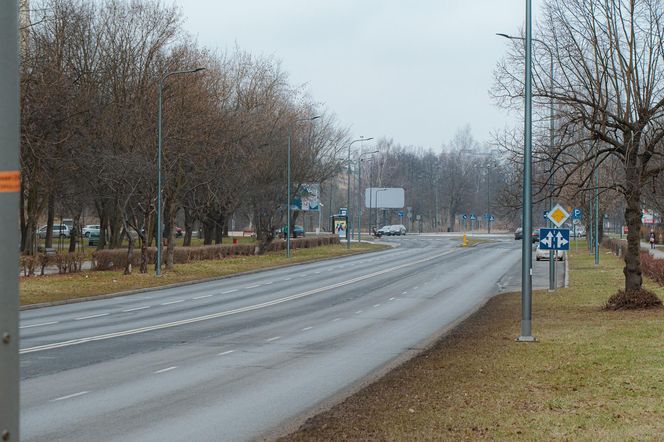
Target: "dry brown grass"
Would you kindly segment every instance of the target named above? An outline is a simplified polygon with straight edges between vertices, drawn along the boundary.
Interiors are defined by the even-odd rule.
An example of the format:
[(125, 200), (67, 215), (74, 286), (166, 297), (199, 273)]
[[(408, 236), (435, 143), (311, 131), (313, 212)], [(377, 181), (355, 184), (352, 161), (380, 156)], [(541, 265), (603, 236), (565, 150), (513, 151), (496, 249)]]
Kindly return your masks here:
[[(571, 287), (552, 294), (542, 291), (533, 293), (533, 330), (539, 341), (531, 344), (514, 342), (519, 330), (520, 294), (499, 295), (432, 348), (330, 410), (309, 420), (299, 431), (284, 440), (552, 440), (661, 440), (664, 429), (664, 310), (604, 312), (603, 304), (622, 285), (621, 262), (609, 255), (603, 255), (600, 267), (594, 268), (590, 255), (571, 253)], [(662, 296), (662, 289), (649, 282), (649, 289)]]

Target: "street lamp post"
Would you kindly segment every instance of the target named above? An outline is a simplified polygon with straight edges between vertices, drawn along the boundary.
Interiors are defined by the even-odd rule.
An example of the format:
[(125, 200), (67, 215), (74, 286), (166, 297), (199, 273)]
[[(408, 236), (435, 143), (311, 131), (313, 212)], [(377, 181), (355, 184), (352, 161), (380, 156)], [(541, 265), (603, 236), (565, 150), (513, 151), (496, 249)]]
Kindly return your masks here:
[[(358, 187), (357, 191), (358, 195), (358, 242), (361, 242), (361, 227), (362, 209), (361, 180), (361, 162), (364, 161), (363, 155), (372, 155), (379, 152), (378, 150), (369, 152), (361, 153), (358, 157)], [(371, 211), (369, 215), (371, 217)]]
[(379, 224), (378, 220), (379, 214), (378, 193), (381, 192), (389, 190), (387, 188), (383, 188), (381, 189), (377, 189), (376, 192), (376, 224), (377, 228)]
[[(289, 259), (291, 256), (291, 205), (292, 201), (291, 190), (291, 148), (292, 128), (289, 124), (288, 131), (288, 140), (287, 163), (287, 230), (286, 234), (287, 256)], [(319, 115), (312, 117), (299, 119), (295, 120), (294, 124), (305, 121), (312, 121), (321, 117)]]
[(532, 335), (532, 250), (530, 235), (532, 228), (532, 191), (531, 187), (532, 147), (532, 17), (532, 0), (526, 0), (526, 26), (525, 49), (525, 100), (524, 135), (524, 163), (522, 205), (523, 232), (522, 245), (522, 262), (521, 275), (522, 279), (521, 290), (521, 303), (522, 311), (520, 335), (516, 340), (522, 342), (532, 342), (536, 340)]
[(361, 137), (358, 139), (356, 139), (350, 142), (348, 146), (347, 171), (347, 216), (348, 224), (346, 230), (347, 248), (350, 249), (350, 220), (352, 219), (350, 213), (351, 191), (351, 147), (353, 143), (364, 141), (368, 141), (373, 139), (373, 137), (367, 138)]
[[(539, 43), (549, 52), (550, 58), (550, 94), (551, 92), (550, 103), (549, 134), (550, 149), (552, 154), (551, 163), (551, 168), (549, 176), (549, 212), (553, 207), (553, 197), (555, 186), (555, 158), (553, 155), (555, 139), (554, 129), (554, 103), (553, 99), (554, 79), (554, 54), (550, 46), (542, 40), (535, 38), (530, 39)], [(549, 252), (549, 291), (555, 291), (556, 287), (556, 262), (554, 258), (555, 251), (551, 250)], [(526, 40), (522, 37), (517, 37), (502, 33), (496, 35), (513, 40)], [(549, 220), (549, 227), (554, 227), (552, 222)]]
[(168, 73), (161, 77), (158, 89), (158, 143), (157, 166), (157, 249), (157, 253), (155, 267), (157, 276), (161, 276), (162, 237), (161, 202), (162, 202), (161, 177), (162, 143), (162, 103), (163, 85), (167, 78), (171, 76), (177, 75), (195, 73), (206, 69), (202, 67), (188, 70), (173, 71)]

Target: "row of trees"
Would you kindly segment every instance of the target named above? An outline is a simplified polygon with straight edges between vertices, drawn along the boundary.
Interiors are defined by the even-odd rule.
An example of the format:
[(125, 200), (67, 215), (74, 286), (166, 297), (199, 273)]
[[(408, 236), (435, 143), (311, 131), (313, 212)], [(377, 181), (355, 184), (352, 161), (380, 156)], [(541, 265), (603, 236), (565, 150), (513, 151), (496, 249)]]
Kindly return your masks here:
[[(339, 151), (347, 142), (347, 132), (336, 123), (334, 117), (289, 83), (277, 60), (254, 56), (238, 49), (219, 54), (198, 46), (182, 29), (179, 10), (150, 0), (88, 2), (84, 0), (43, 0), (31, 3), (27, 18), (23, 16), (21, 88), (22, 144), (21, 251), (31, 254), (35, 249), (35, 230), (45, 213), (49, 237), (56, 213), (73, 218), (75, 232), (84, 213), (92, 213), (101, 223), (101, 247), (119, 247), (124, 238), (137, 237), (142, 251), (141, 271), (147, 271), (147, 248), (154, 239), (157, 186), (157, 108), (159, 85), (163, 80), (162, 147), (162, 187), (165, 234), (168, 238), (167, 267), (172, 267), (176, 215), (184, 219), (185, 245), (190, 242), (194, 222), (202, 225), (206, 244), (220, 241), (231, 214), (242, 210), (254, 224), (260, 241), (259, 254), (273, 238), (275, 228), (283, 224), (286, 195), (286, 153), (289, 134), (292, 140), (292, 180), (296, 191), (301, 183), (325, 182), (340, 171)], [(204, 71), (176, 76), (167, 74), (202, 67)], [(313, 123), (300, 121), (315, 115), (322, 116)]]
[[(543, 19), (537, 33), (538, 41), (534, 41), (533, 84), (534, 99), (539, 110), (535, 158), (536, 179), (535, 186), (536, 198), (546, 194), (551, 175), (555, 178), (554, 194), (576, 205), (587, 207), (592, 193), (598, 188), (606, 210), (623, 208), (625, 222), (629, 229), (627, 251), (625, 255), (625, 294), (641, 291), (640, 238), (642, 208), (645, 201), (651, 206), (656, 193), (646, 191), (651, 185), (654, 191), (661, 182), (660, 174), (664, 169), (664, 3), (660, 0), (623, 1), (617, 0), (546, 0), (543, 7)], [(515, 39), (505, 60), (497, 66), (493, 93), (500, 105), (521, 110), (523, 102), (524, 45), (522, 39)], [(512, 155), (513, 164), (520, 164), (520, 133), (503, 135), (499, 143)], [(549, 103), (552, 99), (554, 106), (555, 141), (552, 146), (548, 139)]]
[[(512, 227), (519, 224), (513, 217), (514, 210), (505, 210), (502, 194), (505, 180), (504, 166), (497, 153), (474, 139), (469, 125), (458, 130), (453, 139), (437, 151), (410, 146), (403, 146), (391, 140), (381, 139), (374, 145), (364, 147), (365, 155), (359, 156), (363, 151), (358, 150), (353, 161), (355, 168), (361, 161), (361, 176), (359, 180), (355, 169), (353, 180), (353, 199), (351, 203), (351, 213), (357, 216), (358, 211), (354, 208), (359, 204), (363, 209), (362, 226), (368, 227), (383, 223), (383, 214), (376, 213), (376, 208), (370, 213), (365, 206), (364, 196), (366, 188), (399, 187), (404, 188), (406, 205), (411, 208), (412, 219), (403, 218), (410, 230), (419, 229), (436, 232), (455, 231), (463, 227), (458, 224), (461, 214), (475, 214), (481, 219), (485, 213), (491, 212), (497, 219), (502, 227)], [(387, 213), (386, 224), (397, 223), (396, 209)], [(346, 205), (346, 196), (341, 196), (341, 205)], [(416, 215), (420, 215), (420, 222), (414, 223)]]

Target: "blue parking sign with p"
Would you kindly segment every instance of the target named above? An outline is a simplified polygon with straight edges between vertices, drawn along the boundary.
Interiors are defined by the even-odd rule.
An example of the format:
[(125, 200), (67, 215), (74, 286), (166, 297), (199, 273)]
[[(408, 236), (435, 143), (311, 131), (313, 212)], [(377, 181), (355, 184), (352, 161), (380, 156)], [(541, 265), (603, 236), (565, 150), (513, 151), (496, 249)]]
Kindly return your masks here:
[(579, 208), (574, 208), (572, 212), (572, 219), (577, 220), (583, 219), (582, 218), (582, 210)]

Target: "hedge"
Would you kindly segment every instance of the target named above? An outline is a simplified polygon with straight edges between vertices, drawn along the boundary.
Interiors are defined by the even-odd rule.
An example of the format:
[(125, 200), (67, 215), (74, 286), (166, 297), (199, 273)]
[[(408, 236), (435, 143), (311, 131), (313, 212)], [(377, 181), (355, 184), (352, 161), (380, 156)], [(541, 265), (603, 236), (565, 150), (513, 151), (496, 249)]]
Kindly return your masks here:
[[(660, 285), (664, 286), (664, 259), (660, 259), (656, 258), (649, 253), (649, 251), (640, 249), (640, 256), (642, 274), (648, 277)], [(624, 240), (605, 238), (602, 245), (612, 251), (617, 256), (622, 258), (627, 247), (627, 242)]]
[[(253, 256), (256, 252), (256, 246), (252, 244), (222, 244), (192, 247), (176, 247), (174, 251), (174, 264), (180, 264), (205, 260), (217, 260), (229, 257), (244, 256)], [(93, 266), (94, 270), (125, 269), (127, 262), (127, 249), (109, 249), (93, 252)], [(304, 248), (310, 248), (327, 245), (340, 244), (339, 238), (335, 235), (327, 235), (314, 237), (291, 239), (291, 249)], [(285, 241), (273, 241), (267, 248), (267, 252), (275, 252), (285, 250), (286, 246)], [(132, 259), (132, 267), (140, 266), (141, 252), (140, 248), (135, 248)], [(148, 251), (148, 262), (152, 264), (156, 259), (156, 247), (150, 247)], [(162, 255), (162, 261), (166, 262), (166, 254), (164, 249)]]
[(85, 258), (85, 254), (78, 252), (72, 253), (65, 253), (49, 254), (39, 253), (35, 255), (21, 255), (19, 261), (20, 269), (24, 276), (29, 276), (34, 275), (36, 270), (39, 269), (40, 275), (44, 275), (46, 266), (57, 265), (60, 274), (81, 272), (82, 264)]

